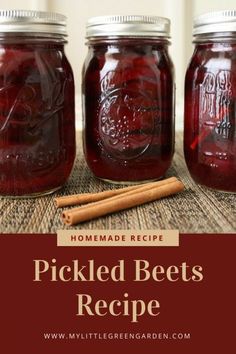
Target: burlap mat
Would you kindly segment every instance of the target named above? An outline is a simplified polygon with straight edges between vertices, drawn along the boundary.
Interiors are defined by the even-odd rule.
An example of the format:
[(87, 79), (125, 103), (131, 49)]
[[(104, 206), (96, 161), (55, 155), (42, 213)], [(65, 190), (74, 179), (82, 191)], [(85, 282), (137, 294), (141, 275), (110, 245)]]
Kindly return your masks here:
[[(187, 171), (183, 156), (182, 147), (182, 134), (178, 133), (176, 137), (176, 151), (173, 163), (171, 169), (168, 171), (167, 176), (176, 176), (180, 178), (186, 186), (186, 190), (181, 194), (163, 199), (159, 201), (134, 208), (78, 225), (70, 228), (74, 229), (174, 229), (178, 229), (183, 233), (229, 233), (236, 232), (236, 195), (216, 192), (203, 188), (195, 184), (191, 179)], [(56, 209), (53, 202), (53, 197), (61, 195), (73, 194), (83, 192), (98, 192), (112, 187), (112, 186), (94, 178), (88, 169), (83, 157), (81, 145), (81, 138), (79, 138), (77, 158), (75, 164), (73, 172), (66, 186), (61, 190), (53, 195), (35, 199), (14, 199), (0, 198), (0, 233), (56, 233), (58, 229), (68, 228), (63, 225), (60, 217), (61, 213), (61, 209)]]

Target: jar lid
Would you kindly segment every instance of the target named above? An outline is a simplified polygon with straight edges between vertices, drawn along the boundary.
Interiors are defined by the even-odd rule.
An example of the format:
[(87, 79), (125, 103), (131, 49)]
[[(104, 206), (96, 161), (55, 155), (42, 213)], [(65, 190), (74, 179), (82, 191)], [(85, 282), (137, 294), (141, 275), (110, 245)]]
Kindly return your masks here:
[(203, 14), (195, 18), (194, 23), (193, 35), (195, 36), (203, 34), (224, 32), (236, 32), (236, 10), (227, 10), (223, 11), (211, 12)]
[(94, 17), (88, 20), (86, 27), (86, 38), (101, 37), (123, 37), (127, 36), (132, 37), (170, 37), (170, 20), (164, 17), (150, 16), (121, 15), (114, 15), (112, 16), (108, 16)]
[(60, 14), (49, 12), (38, 11), (26, 10), (0, 10), (0, 32), (7, 33), (20, 33), (25, 32), (29, 34), (32, 33), (44, 33), (57, 34), (65, 36), (67, 35), (66, 30), (66, 16)]

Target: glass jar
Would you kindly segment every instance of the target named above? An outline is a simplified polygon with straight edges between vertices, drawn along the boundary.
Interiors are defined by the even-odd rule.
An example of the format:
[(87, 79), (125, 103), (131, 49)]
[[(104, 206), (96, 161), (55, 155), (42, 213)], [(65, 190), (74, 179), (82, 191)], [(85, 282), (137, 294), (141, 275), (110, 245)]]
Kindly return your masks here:
[(193, 179), (198, 183), (217, 190), (232, 192), (236, 192), (236, 11), (224, 11), (222, 12), (208, 13), (197, 18), (194, 24), (194, 35), (195, 49), (189, 66), (186, 74), (185, 89), (185, 114), (184, 145), (185, 157), (188, 168)]
[(2, 11), (0, 13), (0, 194), (7, 196), (34, 196), (46, 194), (54, 191), (61, 187), (67, 180), (72, 168), (75, 156), (75, 124), (74, 101), (74, 83), (72, 70), (64, 52), (64, 48), (66, 32), (65, 22), (66, 18), (62, 15), (44, 12), (16, 10)]
[(84, 152), (88, 166), (96, 177), (107, 181), (125, 183), (159, 179), (164, 176), (171, 163), (174, 150), (174, 89), (173, 66), (168, 53), (170, 23), (168, 19), (158, 17), (136, 16), (109, 16), (105, 17), (92, 18), (87, 24), (88, 54), (84, 64), (82, 89), (83, 93), (84, 128), (83, 134)]

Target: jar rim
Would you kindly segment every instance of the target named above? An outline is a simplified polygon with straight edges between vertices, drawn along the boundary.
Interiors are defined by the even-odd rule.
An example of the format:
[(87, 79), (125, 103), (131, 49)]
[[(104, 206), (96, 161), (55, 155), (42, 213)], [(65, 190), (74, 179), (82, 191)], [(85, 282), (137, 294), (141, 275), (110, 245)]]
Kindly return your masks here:
[(58, 13), (42, 11), (28, 10), (19, 10), (0, 10), (0, 32), (5, 33), (27, 33), (27, 35), (38, 33), (46, 33), (67, 36), (66, 27), (66, 16)]
[(131, 15), (110, 15), (108, 16), (103, 16), (93, 17), (88, 20), (86, 26), (86, 37), (87, 39), (99, 37), (143, 37), (147, 38), (152, 37), (159, 37), (170, 38), (170, 21), (168, 18), (155, 16)]
[(236, 32), (236, 10), (222, 10), (224, 11), (219, 11), (209, 12), (202, 14), (198, 16), (194, 19), (193, 31), (193, 35), (194, 37), (204, 35), (213, 34), (217, 34), (222, 33), (223, 36), (224, 34), (225, 33)]

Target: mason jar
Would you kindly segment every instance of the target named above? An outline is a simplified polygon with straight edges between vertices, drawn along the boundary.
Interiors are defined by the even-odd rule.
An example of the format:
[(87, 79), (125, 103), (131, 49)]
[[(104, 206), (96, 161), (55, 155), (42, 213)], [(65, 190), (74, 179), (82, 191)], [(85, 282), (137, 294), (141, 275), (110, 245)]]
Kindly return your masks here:
[(186, 74), (185, 87), (185, 109), (184, 142), (185, 159), (190, 173), (195, 182), (213, 189), (231, 192), (236, 192), (236, 11), (221, 11), (204, 14), (195, 19), (193, 32), (195, 47), (194, 52)]
[(163, 177), (170, 166), (174, 150), (174, 74), (173, 65), (168, 53), (170, 30), (170, 21), (165, 18), (150, 16), (104, 16), (90, 19), (87, 24), (87, 36), (88, 54), (84, 63), (82, 88), (83, 96), (83, 110), (84, 118), (83, 141), (85, 158), (89, 167), (95, 176), (106, 181), (121, 183), (128, 183), (159, 179)]
[(16, 10), (0, 10), (0, 17), (0, 194), (4, 196), (37, 196), (53, 192), (65, 184), (68, 178), (72, 168), (75, 156), (75, 124), (74, 101), (74, 83), (72, 70), (64, 52), (64, 47), (66, 43), (66, 19), (64, 15), (44, 12)]

